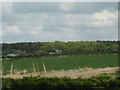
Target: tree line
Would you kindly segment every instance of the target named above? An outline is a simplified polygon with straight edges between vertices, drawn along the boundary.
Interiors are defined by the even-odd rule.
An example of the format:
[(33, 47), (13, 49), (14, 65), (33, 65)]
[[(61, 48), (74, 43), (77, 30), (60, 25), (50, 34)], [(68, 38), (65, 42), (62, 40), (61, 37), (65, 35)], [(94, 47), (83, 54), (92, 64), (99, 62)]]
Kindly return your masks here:
[(118, 41), (82, 41), (70, 42), (72, 41), (64, 42), (60, 41), (56, 41), (54, 42), (27, 42), (11, 43), (2, 43), (2, 51), (3, 57), (6, 57), (7, 54), (19, 54), (19, 57), (35, 56), (39, 56), (56, 55), (67, 55), (84, 54), (105, 54), (105, 53), (107, 54), (118, 53)]

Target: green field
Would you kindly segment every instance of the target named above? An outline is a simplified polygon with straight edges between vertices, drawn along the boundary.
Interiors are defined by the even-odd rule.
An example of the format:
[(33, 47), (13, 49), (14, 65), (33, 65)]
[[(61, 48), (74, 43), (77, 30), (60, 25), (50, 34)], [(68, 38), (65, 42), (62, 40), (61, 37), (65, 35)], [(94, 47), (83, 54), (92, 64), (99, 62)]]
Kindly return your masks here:
[(33, 58), (27, 58), (14, 60), (8, 61), (3, 61), (2, 65), (3, 67), (4, 74), (5, 74), (9, 73), (12, 62), (13, 64), (13, 70), (22, 70), (26, 69), (27, 71), (31, 71), (33, 67), (33, 62), (37, 67), (37, 64), (41, 72), (42, 70), (43, 72), (43, 68), (42, 61), (43, 61), (46, 67), (47, 71), (54, 70), (59, 70), (63, 69), (65, 70), (74, 69), (87, 67), (98, 68), (113, 67), (118, 66), (118, 55), (93, 55), (91, 56), (63, 56), (49, 57)]

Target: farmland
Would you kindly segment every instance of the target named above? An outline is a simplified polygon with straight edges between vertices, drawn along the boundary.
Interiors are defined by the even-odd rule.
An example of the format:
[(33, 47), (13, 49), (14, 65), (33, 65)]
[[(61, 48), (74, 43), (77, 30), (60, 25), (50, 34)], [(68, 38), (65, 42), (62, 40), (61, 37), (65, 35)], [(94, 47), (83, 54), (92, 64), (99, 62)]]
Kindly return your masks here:
[(10, 72), (11, 65), (13, 64), (13, 71), (16, 71), (27, 70), (28, 72), (32, 72), (33, 70), (33, 63), (34, 65), (34, 66), (38, 67), (40, 71), (43, 71), (43, 64), (44, 62), (47, 71), (56, 70), (62, 70), (62, 69), (66, 70), (75, 69), (88, 67), (97, 68), (113, 67), (117, 67), (118, 65), (118, 55), (95, 55), (87, 56), (89, 55), (83, 56), (63, 56), (65, 55), (61, 56), (48, 57), (32, 58), (24, 58), (13, 60), (7, 61), (3, 61), (3, 63), (2, 63), (4, 75), (7, 74), (11, 73)]

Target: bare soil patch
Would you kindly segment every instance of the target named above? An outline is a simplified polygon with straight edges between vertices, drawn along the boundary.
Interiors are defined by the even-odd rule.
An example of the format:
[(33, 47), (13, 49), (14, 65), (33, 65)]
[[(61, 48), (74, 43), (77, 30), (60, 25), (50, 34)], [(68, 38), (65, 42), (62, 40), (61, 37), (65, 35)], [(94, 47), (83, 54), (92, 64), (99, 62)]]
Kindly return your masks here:
[(33, 76), (33, 77), (37, 76), (46, 77), (63, 77), (76, 78), (80, 78), (78, 77), (83, 78), (90, 78), (90, 77), (99, 75), (105, 73), (115, 73), (118, 69), (118, 67), (114, 67), (100, 68), (96, 69), (90, 68), (85, 67), (87, 68), (83, 68), (72, 70), (63, 70), (57, 71), (53, 70), (48, 72), (36, 72), (36, 71), (32, 73), (26, 73), (27, 71), (23, 73), (25, 74), (21, 74), (19, 73), (24, 71), (19, 71), (14, 74), (9, 74), (1, 77), (4, 78), (12, 78), (16, 79), (20, 78)]

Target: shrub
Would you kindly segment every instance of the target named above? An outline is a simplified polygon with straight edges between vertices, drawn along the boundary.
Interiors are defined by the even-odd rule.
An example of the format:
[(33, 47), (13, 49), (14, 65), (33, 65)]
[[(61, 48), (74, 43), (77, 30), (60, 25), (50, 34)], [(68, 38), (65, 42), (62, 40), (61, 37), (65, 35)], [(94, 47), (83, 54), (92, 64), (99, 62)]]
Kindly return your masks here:
[(100, 76), (98, 77), (93, 77), (89, 79), (81, 79), (79, 78), (75, 79), (65, 78), (67, 77), (61, 78), (49, 78), (43, 77), (45, 78), (37, 77), (26, 77), (22, 79), (13, 79), (7, 78), (9, 79), (5, 79), (1, 80), (3, 81), (3, 86), (4, 90), (6, 88), (32, 88), (46, 90), (50, 90), (52, 87), (52, 90), (61, 89), (61, 90), (68, 89), (81, 90), (79, 89), (84, 88), (86, 90), (88, 87), (89, 89), (101, 87), (101, 88), (105, 88), (112, 87), (110, 88), (120, 87), (120, 79), (117, 79), (120, 77), (115, 78), (111, 78), (107, 76)]

